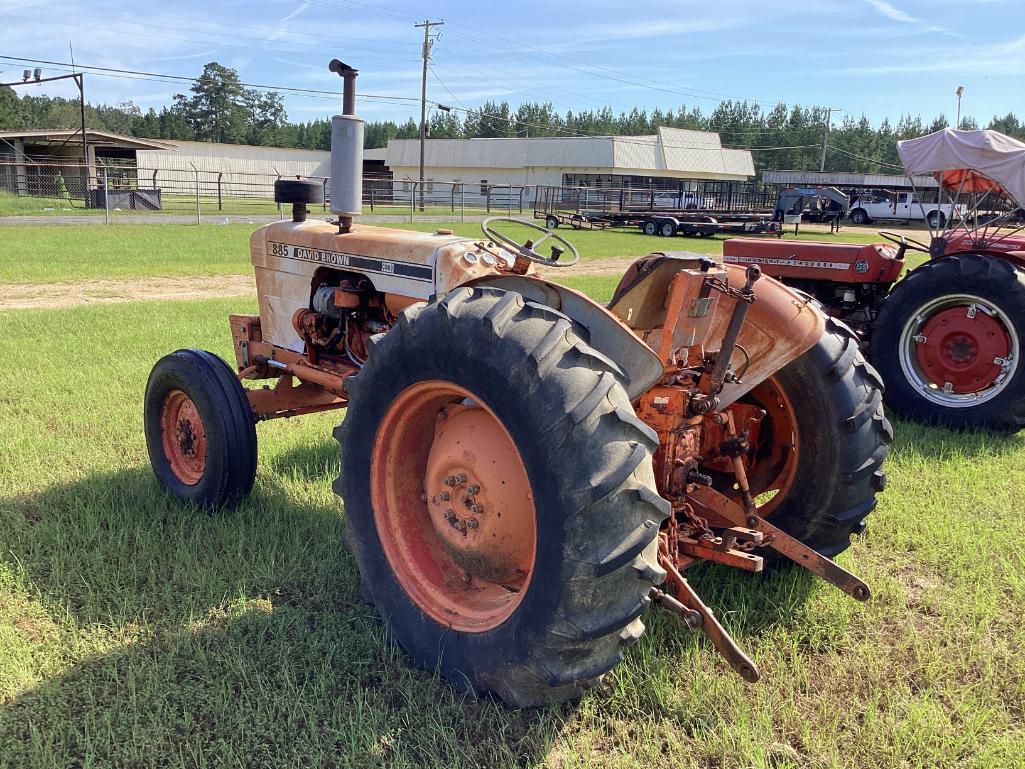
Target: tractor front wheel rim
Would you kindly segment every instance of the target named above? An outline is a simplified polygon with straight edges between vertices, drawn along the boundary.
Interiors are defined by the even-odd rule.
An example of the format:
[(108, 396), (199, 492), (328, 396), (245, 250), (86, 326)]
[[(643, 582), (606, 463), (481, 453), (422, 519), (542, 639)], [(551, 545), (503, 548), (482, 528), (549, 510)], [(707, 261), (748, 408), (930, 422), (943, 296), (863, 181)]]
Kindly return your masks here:
[(203, 476), (206, 464), (207, 442), (205, 427), (198, 409), (192, 399), (181, 389), (173, 389), (167, 393), (162, 404), (160, 422), (162, 448), (171, 470), (184, 485), (193, 486), (199, 483)]
[(949, 408), (968, 408), (984, 403), (998, 396), (1010, 383), (1019, 365), (1020, 347), (1017, 331), (1007, 314), (994, 303), (975, 295), (957, 294), (937, 298), (924, 304), (913, 313), (905, 325), (900, 340), (899, 356), (902, 372), (907, 380), (923, 398), (935, 404)]
[(519, 452), (507, 429), (491, 408), (470, 391), (448, 382), (433, 380), (414, 384), (400, 393), (387, 409), (374, 442), (370, 466), (371, 498), (377, 534), (394, 576), (406, 595), (431, 619), (462, 632), (482, 632), (498, 626), (513, 614), (531, 583), (537, 542), (536, 512), (531, 487)]

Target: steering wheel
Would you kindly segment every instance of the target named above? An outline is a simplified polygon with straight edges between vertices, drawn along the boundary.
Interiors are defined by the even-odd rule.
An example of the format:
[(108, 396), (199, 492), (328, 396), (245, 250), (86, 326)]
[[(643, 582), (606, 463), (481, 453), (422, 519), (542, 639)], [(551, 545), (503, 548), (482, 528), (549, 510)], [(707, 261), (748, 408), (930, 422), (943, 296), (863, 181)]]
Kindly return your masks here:
[[(573, 266), (579, 259), (579, 253), (573, 245), (550, 229), (541, 226), (529, 220), (506, 217), (492, 217), (484, 220), (481, 225), (483, 233), (491, 240), (497, 243), (501, 243), (511, 248), (520, 255), (529, 260), (546, 266), (563, 268)], [(525, 226), (544, 234), (537, 240), (526, 240), (522, 245), (511, 237), (494, 228), (492, 223), (505, 222)], [(545, 257), (537, 252), (537, 247), (548, 238), (552, 238), (565, 246), (564, 248), (551, 244), (551, 257)], [(559, 261), (568, 248), (571, 255), (570, 261)]]
[(908, 237), (904, 234), (888, 231), (878, 231), (877, 234), (886, 240), (904, 248), (919, 251), (926, 253), (931, 253), (928, 246), (915, 239)]

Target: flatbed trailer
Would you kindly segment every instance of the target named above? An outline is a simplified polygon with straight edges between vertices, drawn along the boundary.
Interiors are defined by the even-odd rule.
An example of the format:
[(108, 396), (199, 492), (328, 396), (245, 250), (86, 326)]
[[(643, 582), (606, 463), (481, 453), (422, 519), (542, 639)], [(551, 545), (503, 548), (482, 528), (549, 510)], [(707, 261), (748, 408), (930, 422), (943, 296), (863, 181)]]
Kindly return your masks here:
[(622, 188), (538, 187), (535, 199), (534, 218), (545, 221), (547, 227), (569, 226), (578, 229), (597, 229), (637, 227), (648, 234), (665, 236), (682, 235), (704, 237), (720, 234), (740, 234), (752, 236), (781, 234), (781, 227), (772, 221), (772, 211), (778, 193), (763, 186), (746, 183), (721, 183), (711, 191), (670, 193), (663, 190)]

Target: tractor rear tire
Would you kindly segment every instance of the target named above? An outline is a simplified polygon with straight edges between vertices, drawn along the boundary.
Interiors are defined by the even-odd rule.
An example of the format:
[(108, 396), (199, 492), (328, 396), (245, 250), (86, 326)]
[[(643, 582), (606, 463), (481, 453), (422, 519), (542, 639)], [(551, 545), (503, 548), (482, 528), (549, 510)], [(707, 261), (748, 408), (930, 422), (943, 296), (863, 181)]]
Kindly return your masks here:
[[(665, 579), (657, 560), (658, 531), (671, 506), (656, 493), (651, 459), (658, 437), (636, 417), (615, 364), (587, 345), (573, 321), (551, 308), (525, 301), (519, 293), (462, 287), (430, 303), (405, 309), (390, 332), (376, 338), (367, 365), (348, 382), (351, 397), (345, 419), (334, 433), (341, 446), (341, 471), (334, 488), (344, 499), (348, 542), (360, 568), (361, 596), (374, 604), (397, 642), (420, 668), (436, 672), (463, 691), (494, 694), (514, 707), (538, 706), (575, 698), (621, 660), (626, 647), (641, 637), (650, 588)], [(445, 476), (443, 488), (431, 474), (440, 434), (465, 412), (487, 413), (512, 447), (510, 462), (481, 461), (481, 465), (502, 467), (501, 486), (515, 487), (520, 472), (532, 501), (522, 529), (533, 529), (529, 568), (516, 569), (516, 585), (481, 603), (498, 586), (475, 571), (483, 548), (466, 562), (453, 555), (449, 526), (462, 526), (470, 494), (509, 493), (471, 468)], [(462, 448), (443, 454), (447, 469), (488, 454), (489, 447), (464, 430), (457, 434)], [(473, 536), (499, 524), (501, 505), (475, 505), (472, 512), (481, 519), (457, 541), (477, 549)], [(434, 508), (439, 498), (459, 511)], [(404, 525), (389, 523), (399, 515)]]
[(829, 558), (849, 548), (851, 536), (865, 530), (865, 519), (876, 507), (876, 494), (886, 488), (886, 475), (881, 469), (893, 437), (892, 427), (883, 414), (883, 384), (878, 374), (862, 355), (856, 334), (841, 321), (826, 318), (826, 331), (814, 347), (780, 371), (775, 377), (775, 384), (792, 404), (796, 425), (797, 464), (793, 481), (784, 498), (765, 516), (775, 525)]
[[(1025, 344), (1025, 271), (1003, 258), (971, 253), (946, 256), (931, 260), (910, 272), (887, 296), (873, 325), (870, 357), (882, 373), (887, 385), (887, 405), (904, 418), (961, 429), (979, 428), (1015, 432), (1025, 427), (1025, 362), (1022, 358)], [(909, 336), (915, 332), (917, 314), (934, 307), (931, 319), (940, 316), (945, 296), (957, 307), (956, 297), (964, 306), (973, 297), (993, 311), (988, 329), (965, 326), (965, 339), (982, 355), (985, 337), (995, 329), (1004, 333), (1008, 347), (1017, 360), (1011, 361), (1011, 370), (1003, 381), (994, 381), (988, 394), (975, 405), (967, 404), (965, 398), (922, 386), (930, 378), (922, 367), (917, 351), (918, 340), (911, 336), (916, 352), (901, 348), (909, 346)], [(948, 367), (953, 381), (965, 367), (955, 360)], [(929, 320), (924, 320), (916, 326), (928, 331)], [(947, 332), (952, 345), (958, 341)], [(939, 374), (943, 367), (930, 373)]]
[(144, 405), (144, 428), (151, 465), (159, 485), (178, 499), (212, 511), (235, 505), (249, 493), (254, 481), (257, 462), (257, 440), (254, 417), (244, 389), (232, 369), (219, 357), (203, 350), (182, 349), (161, 358), (152, 370), (147, 383)]

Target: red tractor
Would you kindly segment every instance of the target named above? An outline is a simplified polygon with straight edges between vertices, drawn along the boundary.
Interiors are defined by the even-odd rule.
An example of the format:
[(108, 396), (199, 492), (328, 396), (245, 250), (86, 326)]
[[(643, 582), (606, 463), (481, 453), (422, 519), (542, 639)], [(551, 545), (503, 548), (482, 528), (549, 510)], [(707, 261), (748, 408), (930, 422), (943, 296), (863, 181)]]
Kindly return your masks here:
[[(1010, 226), (1025, 197), (1025, 144), (995, 132), (947, 129), (898, 144), (898, 152), (909, 176), (931, 173), (939, 183), (937, 198), (945, 194), (957, 201), (968, 199), (961, 216), (931, 228), (931, 242), (927, 244), (895, 232), (879, 232), (890, 244), (859, 244), (731, 239), (724, 243), (724, 263), (739, 265), (757, 264), (768, 274), (814, 297), (832, 314), (854, 328), (885, 381), (887, 406), (905, 418), (960, 428), (986, 428), (1015, 432), (1025, 426), (1025, 366), (1021, 361), (1025, 327), (1025, 236), (1020, 225)], [(901, 278), (907, 250), (924, 252), (930, 258)]]

